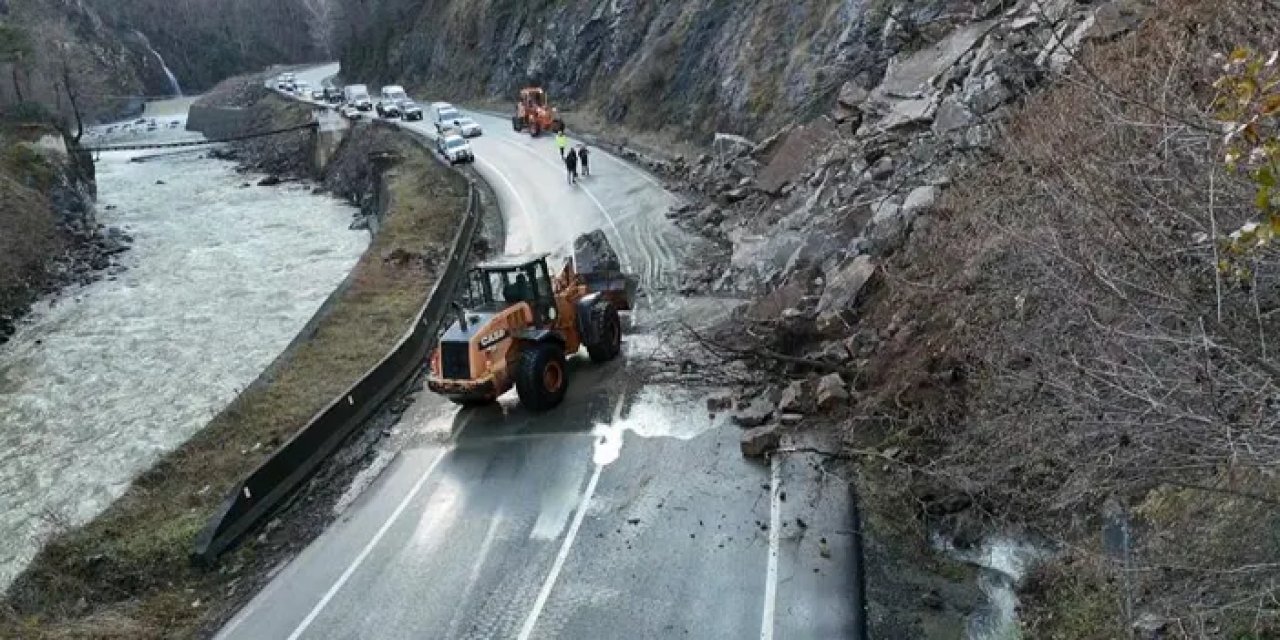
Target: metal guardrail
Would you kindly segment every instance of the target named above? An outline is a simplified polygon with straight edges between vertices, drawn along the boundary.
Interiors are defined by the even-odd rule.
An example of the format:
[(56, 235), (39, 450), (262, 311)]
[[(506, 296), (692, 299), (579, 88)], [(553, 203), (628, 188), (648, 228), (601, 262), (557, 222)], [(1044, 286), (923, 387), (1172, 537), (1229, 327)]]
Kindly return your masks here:
[(467, 210), (453, 242), (448, 261), (413, 327), (387, 355), (343, 394), (315, 416), (302, 429), (239, 482), (196, 539), (191, 559), (206, 566), (212, 565), (222, 553), (231, 548), (309, 478), (327, 458), (333, 454), (350, 435), (371, 417), (396, 390), (410, 380), (423, 364), (439, 332), (464, 271), (470, 249), (479, 225), (479, 197), (473, 184), (469, 192)]

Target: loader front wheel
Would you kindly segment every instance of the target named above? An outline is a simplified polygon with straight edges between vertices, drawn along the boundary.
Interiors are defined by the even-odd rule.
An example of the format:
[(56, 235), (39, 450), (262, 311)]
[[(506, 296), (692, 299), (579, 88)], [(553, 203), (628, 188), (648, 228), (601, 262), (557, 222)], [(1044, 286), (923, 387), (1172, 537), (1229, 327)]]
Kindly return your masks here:
[(559, 405), (565, 396), (569, 381), (563, 348), (557, 344), (551, 343), (531, 344), (521, 355), (516, 381), (517, 391), (522, 405), (532, 411), (546, 411)]
[(512, 124), (514, 132), (520, 132), (523, 128), (523, 124), (522, 119), (518, 116), (514, 116), (512, 119)]
[(622, 332), (620, 316), (615, 306), (608, 303), (596, 304), (592, 309), (589, 324), (597, 341), (586, 345), (592, 362), (601, 363), (612, 360), (618, 356), (621, 350), (621, 336)]

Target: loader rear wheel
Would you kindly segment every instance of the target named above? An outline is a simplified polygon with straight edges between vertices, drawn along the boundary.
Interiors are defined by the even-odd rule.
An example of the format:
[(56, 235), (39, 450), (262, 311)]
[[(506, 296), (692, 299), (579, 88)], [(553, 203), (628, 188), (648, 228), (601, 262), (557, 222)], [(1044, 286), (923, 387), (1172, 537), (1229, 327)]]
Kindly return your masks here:
[(553, 343), (531, 344), (521, 355), (516, 381), (517, 391), (522, 405), (533, 411), (545, 411), (555, 407), (562, 402), (568, 386), (568, 375), (563, 347)]
[(593, 333), (599, 340), (595, 343), (585, 345), (593, 362), (600, 363), (612, 360), (618, 356), (621, 350), (621, 323), (618, 311), (611, 303), (596, 304), (592, 309), (588, 327), (593, 328)]

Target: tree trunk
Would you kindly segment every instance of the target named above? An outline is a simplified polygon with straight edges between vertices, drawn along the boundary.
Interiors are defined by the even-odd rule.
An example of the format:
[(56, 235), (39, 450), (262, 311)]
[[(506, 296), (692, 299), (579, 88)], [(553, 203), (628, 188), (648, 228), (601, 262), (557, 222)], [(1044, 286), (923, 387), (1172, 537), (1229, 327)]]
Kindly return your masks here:
[(19, 66), (16, 62), (11, 65), (11, 71), (14, 88), (17, 101), (20, 104), (26, 101), (25, 100), (22, 91), (20, 79)]

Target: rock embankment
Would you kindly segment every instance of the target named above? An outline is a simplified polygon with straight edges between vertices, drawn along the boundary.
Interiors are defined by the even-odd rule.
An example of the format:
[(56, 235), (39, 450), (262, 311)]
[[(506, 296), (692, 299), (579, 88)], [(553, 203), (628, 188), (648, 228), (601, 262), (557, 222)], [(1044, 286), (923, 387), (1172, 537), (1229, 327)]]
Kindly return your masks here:
[(3, 136), (5, 162), (0, 163), (0, 344), (5, 343), (16, 329), (18, 321), (36, 300), (70, 286), (87, 284), (107, 273), (114, 274), (124, 269), (117, 261), (117, 256), (127, 250), (132, 238), (122, 230), (104, 227), (97, 223), (94, 211), (95, 190), (92, 160), (85, 155), (74, 151), (56, 130), (38, 129)]

